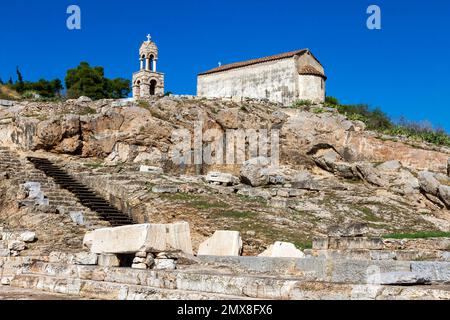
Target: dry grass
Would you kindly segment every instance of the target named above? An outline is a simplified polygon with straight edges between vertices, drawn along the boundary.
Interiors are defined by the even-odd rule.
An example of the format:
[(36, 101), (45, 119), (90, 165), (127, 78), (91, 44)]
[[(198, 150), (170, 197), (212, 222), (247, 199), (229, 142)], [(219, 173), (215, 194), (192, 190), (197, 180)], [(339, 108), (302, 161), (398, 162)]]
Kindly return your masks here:
[(13, 99), (11, 100), (19, 99), (20, 97), (20, 95), (15, 91), (11, 89), (4, 85), (0, 85), (0, 99)]

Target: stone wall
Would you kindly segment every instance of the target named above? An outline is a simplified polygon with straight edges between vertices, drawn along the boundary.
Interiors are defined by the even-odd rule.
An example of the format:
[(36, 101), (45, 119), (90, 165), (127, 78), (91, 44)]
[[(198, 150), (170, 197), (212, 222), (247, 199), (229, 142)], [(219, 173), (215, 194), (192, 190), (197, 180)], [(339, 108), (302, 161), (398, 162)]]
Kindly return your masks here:
[(325, 101), (325, 81), (323, 78), (313, 75), (298, 75), (298, 96), (306, 100), (310, 100), (314, 102), (318, 102), (319, 103)]
[(296, 87), (298, 74), (296, 69), (295, 60), (291, 58), (280, 60), (272, 61), (230, 70), (229, 71), (203, 75), (198, 76), (197, 92), (198, 96), (209, 97), (243, 97), (260, 99), (265, 98), (275, 102), (279, 102), (285, 105), (291, 105), (296, 99)]

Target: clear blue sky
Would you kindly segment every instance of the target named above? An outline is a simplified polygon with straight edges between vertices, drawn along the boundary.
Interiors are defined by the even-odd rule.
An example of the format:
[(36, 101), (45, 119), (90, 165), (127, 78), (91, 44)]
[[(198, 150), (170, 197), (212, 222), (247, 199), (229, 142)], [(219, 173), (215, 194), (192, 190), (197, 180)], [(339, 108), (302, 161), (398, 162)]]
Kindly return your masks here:
[[(64, 79), (65, 71), (83, 61), (103, 66), (108, 77), (131, 78), (131, 74), (138, 69), (138, 48), (149, 32), (161, 50), (157, 68), (166, 74), (166, 92), (194, 94), (196, 90), (196, 74), (217, 66), (217, 62), (227, 63), (269, 55), (301, 48), (310, 48), (325, 67), (328, 78), (326, 94), (338, 97), (344, 103), (365, 103), (380, 107), (395, 119), (402, 115), (412, 120), (427, 120), (450, 131), (450, 24), (450, 1), (444, 0), (371, 0), (315, 0), (276, 1), (260, 0), (187, 0), (160, 1), (138, 0), (118, 1), (96, 0), (38, 0), (32, 1), (2, 1), (0, 5), (0, 76), (5, 82), (11, 74), (15, 79), (15, 66), (19, 65), (26, 80), (59, 78)], [(66, 9), (69, 4), (78, 4), (82, 11), (82, 31), (69, 31), (66, 27)], [(373, 31), (366, 29), (366, 9), (371, 4), (378, 4), (382, 11), (382, 31)]]

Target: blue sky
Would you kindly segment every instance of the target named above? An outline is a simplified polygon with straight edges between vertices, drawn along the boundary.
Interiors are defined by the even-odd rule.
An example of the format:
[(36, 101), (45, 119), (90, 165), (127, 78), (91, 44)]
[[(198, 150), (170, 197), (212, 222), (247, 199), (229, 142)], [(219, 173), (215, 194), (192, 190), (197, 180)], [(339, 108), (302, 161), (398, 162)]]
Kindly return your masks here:
[[(80, 61), (103, 66), (108, 77), (131, 78), (131, 74), (139, 68), (137, 51), (148, 32), (159, 47), (158, 69), (166, 74), (166, 91), (177, 93), (196, 94), (196, 73), (216, 67), (219, 61), (223, 64), (309, 47), (325, 67), (328, 78), (326, 94), (338, 97), (343, 103), (365, 103), (380, 107), (394, 119), (403, 115), (412, 120), (427, 120), (450, 131), (450, 36), (450, 1), (442, 0), (415, 1), (399, 0), (348, 0), (344, 1), (326, 0), (309, 1), (301, 0), (234, 0), (160, 1), (138, 0), (118, 1), (96, 0), (38, 0), (32, 1), (2, 1), (0, 5), (0, 77), (5, 81), (11, 76), (15, 76), (15, 66), (19, 65), (26, 80), (64, 78), (66, 69), (77, 66)], [(66, 8), (72, 4), (79, 5), (82, 12), (82, 30), (71, 31), (66, 28)], [(372, 4), (379, 5), (382, 11), (382, 30), (367, 30), (366, 25), (366, 8)]]

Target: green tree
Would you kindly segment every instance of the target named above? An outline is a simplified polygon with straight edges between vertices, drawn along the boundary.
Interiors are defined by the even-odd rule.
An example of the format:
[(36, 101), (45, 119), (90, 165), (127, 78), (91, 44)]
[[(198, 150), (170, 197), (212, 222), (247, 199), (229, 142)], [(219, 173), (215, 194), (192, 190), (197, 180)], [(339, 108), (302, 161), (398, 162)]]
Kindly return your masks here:
[(40, 79), (39, 81), (35, 82), (26, 82), (25, 85), (25, 90), (28, 91), (34, 91), (43, 97), (47, 98), (51, 98), (55, 97), (60, 96), (60, 93), (63, 88), (61, 80), (57, 79), (52, 80), (48, 81), (44, 79)]
[(13, 85), (14, 84), (13, 81), (12, 77), (10, 77), (8, 83), (9, 85)]
[(123, 98), (127, 96), (130, 92), (130, 86), (131, 84), (129, 80), (121, 78), (117, 78), (115, 79), (105, 79), (107, 84), (107, 88), (108, 98), (117, 99)]
[(2, 79), (1, 78), (0, 76), (0, 85), (3, 85), (4, 83)]
[(20, 93), (24, 92), (25, 88), (22, 74), (21, 73), (18, 66), (17, 65), (16, 70), (18, 80), (15, 87), (15, 90)]
[(105, 78), (103, 67), (92, 67), (86, 62), (81, 62), (79, 66), (73, 69), (68, 69), (65, 80), (68, 98), (77, 98), (81, 96), (87, 96), (93, 99), (114, 98), (122, 98), (127, 96), (130, 92), (130, 81), (122, 78), (112, 79)]

